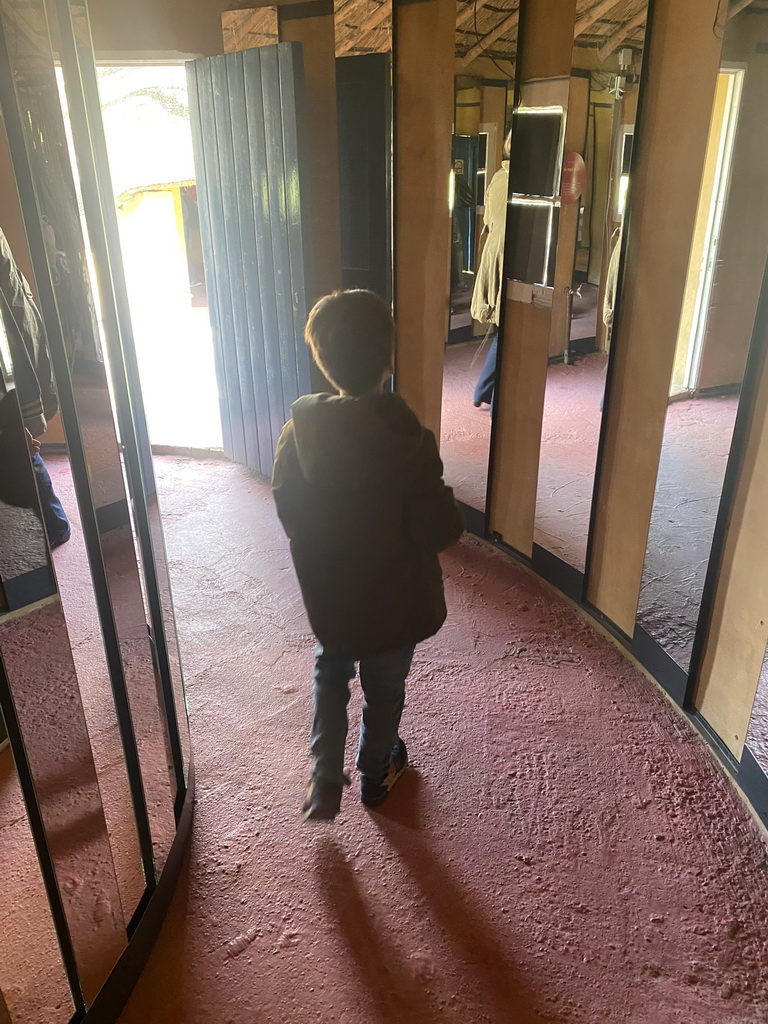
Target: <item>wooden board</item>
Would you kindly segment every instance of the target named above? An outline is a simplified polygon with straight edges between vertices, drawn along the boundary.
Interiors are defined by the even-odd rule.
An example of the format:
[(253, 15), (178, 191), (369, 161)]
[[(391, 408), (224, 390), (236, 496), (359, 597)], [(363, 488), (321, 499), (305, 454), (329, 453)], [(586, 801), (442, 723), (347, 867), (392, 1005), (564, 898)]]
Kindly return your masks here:
[(310, 277), (308, 283), (310, 302), (341, 287), (341, 256), (337, 118), (336, 109), (336, 65), (333, 4), (321, 3), (282, 4), (279, 8), (278, 17), (280, 41), (302, 44), (305, 90), (306, 143), (308, 162), (308, 242), (312, 256)]
[[(768, 360), (764, 356), (751, 423), (735, 496), (701, 670), (694, 700), (695, 706), (736, 757), (741, 756), (768, 639), (768, 574), (757, 569), (768, 563), (768, 532), (765, 528), (765, 510), (768, 505)], [(768, 337), (756, 339), (765, 352), (768, 348)]]
[(442, 368), (448, 327), (451, 224), (448, 197), (454, 93), (453, 64), (455, 21), (455, 0), (427, 0), (419, 3), (395, 2), (393, 20), (394, 116), (395, 317), (397, 325), (397, 388), (425, 425), (439, 436), (442, 392)]
[[(499, 393), (496, 404), (496, 427), (492, 469), (493, 477), (490, 513), (491, 529), (522, 554), (529, 556), (532, 552), (538, 478), (539, 457), (552, 312), (508, 297), (505, 307)], [(530, 0), (523, 9), (522, 46), (518, 55), (518, 63), (523, 75), (521, 87), (524, 100), (529, 105), (567, 105), (576, 6), (574, 0)]]
[(651, 39), (645, 58), (649, 65), (642, 126), (635, 142), (637, 159), (633, 189), (631, 220), (627, 234), (625, 282), (612, 343), (614, 367), (606, 412), (587, 587), (587, 599), (629, 636), (633, 631), (640, 588), (688, 261), (720, 58), (720, 40), (711, 32), (719, 0), (657, 0)]
[(490, 513), (490, 529), (527, 558), (532, 554), (539, 466), (542, 419), (548, 364), (548, 343), (551, 326), (551, 310), (537, 308), (533, 304), (508, 300), (504, 319), (503, 354), (500, 369), (499, 399), (495, 410), (497, 435), (494, 451), (494, 466)]

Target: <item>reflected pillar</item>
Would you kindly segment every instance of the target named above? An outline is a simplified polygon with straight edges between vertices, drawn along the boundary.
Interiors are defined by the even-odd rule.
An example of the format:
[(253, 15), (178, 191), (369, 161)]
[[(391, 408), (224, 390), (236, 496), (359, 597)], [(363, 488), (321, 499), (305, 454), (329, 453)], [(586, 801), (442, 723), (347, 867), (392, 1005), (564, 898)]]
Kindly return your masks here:
[(394, 144), (394, 184), (393, 191), (395, 235), (394, 300), (396, 325), (396, 388), (424, 424), (440, 436), (443, 361), (448, 329), (451, 221), (448, 196), (454, 95), (455, 0), (427, 0), (419, 3), (393, 0)]
[(629, 636), (633, 632), (647, 541), (690, 250), (720, 58), (721, 40), (713, 31), (719, 8), (718, 0), (656, 0), (645, 58), (649, 64), (635, 163), (629, 227), (624, 232), (626, 252), (616, 311), (613, 360), (606, 406), (587, 578), (587, 600)]
[[(503, 315), (501, 356), (499, 372), (499, 399), (497, 403), (492, 467), (491, 530), (526, 557), (532, 555), (542, 424), (552, 317), (551, 310), (535, 307), (531, 301), (519, 302), (507, 292)], [(518, 59), (520, 89), (542, 97), (542, 105), (550, 105), (545, 79), (570, 80), (576, 10), (576, 0), (524, 0), (521, 7)], [(567, 85), (565, 97), (559, 91), (556, 98), (564, 107), (567, 103)]]

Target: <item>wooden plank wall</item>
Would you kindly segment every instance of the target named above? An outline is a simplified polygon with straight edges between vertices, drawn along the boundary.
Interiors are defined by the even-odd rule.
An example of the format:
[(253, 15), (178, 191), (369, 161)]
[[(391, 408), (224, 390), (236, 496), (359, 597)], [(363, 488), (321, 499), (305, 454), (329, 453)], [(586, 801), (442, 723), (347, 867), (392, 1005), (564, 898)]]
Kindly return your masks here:
[(718, 0), (657, 0), (651, 38), (646, 48), (648, 71), (642, 126), (639, 133), (623, 291), (618, 321), (614, 327), (611, 393), (607, 406), (587, 587), (587, 599), (629, 636), (633, 632), (642, 574), (690, 248), (720, 58), (721, 39), (712, 30), (718, 10)]
[(394, 155), (393, 210), (395, 247), (395, 317), (397, 325), (397, 389), (424, 423), (439, 437), (444, 353), (448, 329), (451, 225), (448, 196), (454, 92), (455, 0), (428, 0), (418, 3), (393, 0)]

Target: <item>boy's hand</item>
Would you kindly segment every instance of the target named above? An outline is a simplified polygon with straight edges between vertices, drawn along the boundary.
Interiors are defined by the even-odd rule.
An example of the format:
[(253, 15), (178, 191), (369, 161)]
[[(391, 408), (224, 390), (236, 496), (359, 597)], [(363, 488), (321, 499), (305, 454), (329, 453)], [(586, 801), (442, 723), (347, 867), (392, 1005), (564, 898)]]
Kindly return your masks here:
[(31, 457), (40, 452), (41, 446), (40, 441), (34, 438), (29, 431), (25, 427), (25, 432), (28, 450)]

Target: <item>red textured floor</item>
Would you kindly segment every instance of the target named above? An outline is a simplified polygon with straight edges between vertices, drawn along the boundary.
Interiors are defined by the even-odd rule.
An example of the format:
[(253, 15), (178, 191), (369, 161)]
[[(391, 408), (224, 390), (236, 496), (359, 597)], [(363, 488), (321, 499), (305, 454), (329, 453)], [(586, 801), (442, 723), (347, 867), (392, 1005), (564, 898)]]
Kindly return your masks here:
[(380, 813), (366, 812), (351, 790), (334, 825), (303, 825), (297, 814), (307, 780), (311, 642), (268, 486), (234, 465), (162, 459), (159, 468), (196, 749), (198, 800), (191, 854), (158, 944), (120, 1024), (477, 1024), (537, 1024), (561, 1022), (656, 1024), (765, 1024), (768, 1001), (768, 849), (753, 821), (697, 736), (616, 649), (543, 585), (478, 541), (467, 540), (444, 557), (451, 617), (443, 632), (417, 652), (403, 730), (415, 762)]

